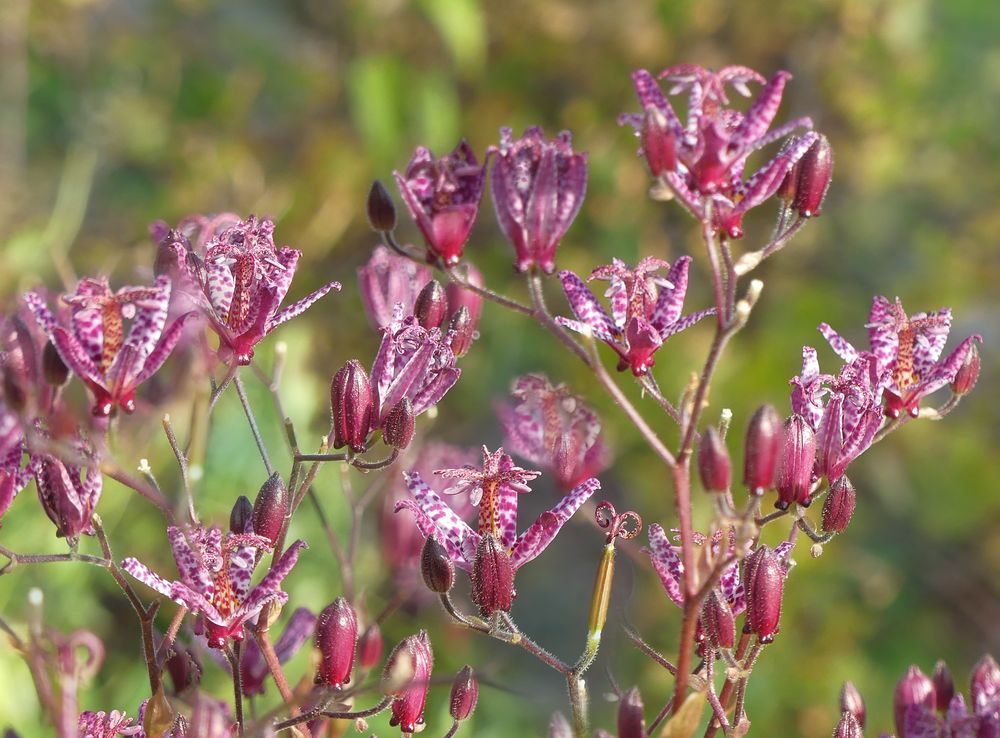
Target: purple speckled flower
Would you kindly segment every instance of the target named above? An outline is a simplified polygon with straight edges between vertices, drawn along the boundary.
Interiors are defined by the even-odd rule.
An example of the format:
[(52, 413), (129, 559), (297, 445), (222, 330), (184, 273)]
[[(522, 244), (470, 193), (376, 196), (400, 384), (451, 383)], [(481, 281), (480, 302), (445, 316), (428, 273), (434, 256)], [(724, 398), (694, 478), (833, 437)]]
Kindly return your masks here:
[[(646, 551), (670, 600), (679, 607), (684, 608), (685, 597), (683, 593), (684, 569), (680, 554), (680, 547), (671, 544), (663, 528), (657, 524), (650, 524), (648, 531), (650, 546)], [(740, 563), (736, 562), (727, 567), (720, 578), (718, 588), (721, 595), (729, 604), (735, 616), (745, 610), (747, 605), (746, 594), (740, 575)], [(786, 577), (790, 568), (788, 558), (792, 549), (792, 544), (785, 542), (775, 547), (775, 553), (784, 563), (784, 569)], [(711, 540), (712, 551), (720, 556), (722, 533), (717, 533)], [(730, 537), (727, 547), (727, 555), (735, 553), (734, 537)], [(696, 544), (705, 545), (709, 540), (703, 536), (696, 533)]]
[(289, 546), (277, 563), (256, 586), (250, 587), (257, 549), (269, 549), (269, 542), (257, 536), (244, 534), (223, 534), (220, 528), (193, 526), (185, 529), (170, 525), (167, 531), (181, 580), (171, 582), (164, 579), (134, 558), (126, 558), (121, 565), (124, 570), (151, 588), (202, 617), (209, 646), (213, 648), (223, 648), (229, 639), (243, 640), (243, 623), (256, 615), (266, 603), (273, 601), (284, 604), (288, 595), (279, 589), (281, 582), (295, 565), (301, 548), (307, 546), (301, 539)]
[[(635, 376), (645, 375), (655, 362), (653, 356), (667, 338), (689, 327), (706, 316), (715, 314), (715, 307), (680, 317), (687, 288), (690, 257), (678, 258), (671, 268), (668, 262), (654, 257), (644, 257), (634, 269), (629, 269), (625, 263), (615, 258), (613, 264), (597, 267), (587, 280), (606, 280), (611, 283), (605, 294), (611, 303), (611, 314), (607, 312), (584, 282), (572, 272), (562, 271), (559, 276), (569, 304), (577, 320), (556, 317), (559, 323), (575, 331), (592, 334), (612, 347), (619, 355), (618, 371), (630, 368)], [(656, 271), (668, 269), (667, 277), (655, 276)]]
[(357, 269), (361, 297), (367, 315), (373, 327), (379, 329), (388, 326), (392, 319), (394, 307), (398, 303), (403, 305), (404, 313), (411, 314), (418, 294), (433, 277), (431, 270), (407, 258), (394, 253), (384, 246), (377, 246), (367, 264)]
[(146, 734), (143, 729), (141, 719), (138, 724), (133, 724), (133, 719), (128, 717), (126, 713), (113, 709), (110, 713), (87, 711), (81, 713), (78, 720), (78, 729), (80, 738), (114, 738), (118, 736), (129, 736), (135, 738), (145, 738)]
[(6, 454), (0, 457), (0, 527), (2, 527), (2, 521), (3, 517), (18, 494), (27, 485), (31, 478), (30, 472), (22, 467), (23, 449), (20, 444), (9, 449)]
[(137, 387), (160, 368), (180, 338), (184, 321), (190, 314), (181, 317), (165, 328), (171, 293), (170, 277), (159, 276), (151, 287), (125, 287), (113, 293), (105, 278), (88, 278), (81, 280), (74, 294), (61, 297), (70, 310), (66, 321), (60, 321), (49, 309), (44, 298), (37, 292), (25, 293), (24, 299), (40, 327), (49, 337), (63, 362), (85, 382), (94, 397), (93, 415), (107, 417), (118, 405), (129, 414), (135, 410), (135, 394)]
[[(101, 496), (104, 478), (98, 467), (98, 461), (90, 444), (80, 434), (68, 438), (58, 439), (66, 444), (73, 458), (63, 459), (51, 453), (31, 452), (27, 469), (34, 478), (42, 507), (57, 528), (57, 536), (75, 540), (82, 534), (94, 535), (91, 518)], [(50, 435), (39, 422), (35, 430), (36, 437), (45, 441), (52, 440)]]
[[(867, 325), (871, 346), (870, 354), (875, 357), (877, 374), (886, 378), (881, 382), (886, 400), (885, 412), (888, 417), (896, 419), (903, 411), (915, 417), (919, 412), (919, 403), (922, 398), (951, 383), (964, 363), (975, 342), (982, 342), (981, 336), (973, 335), (965, 339), (945, 358), (941, 358), (950, 330), (952, 318), (951, 310), (946, 308), (932, 313), (918, 313), (908, 318), (898, 298), (893, 304), (883, 296), (876, 296), (873, 301)], [(846, 362), (852, 362), (865, 353), (859, 351), (824, 322), (818, 328), (836, 353)]]
[(537, 476), (538, 472), (520, 469), (501, 448), (491, 454), (484, 446), (482, 468), (449, 469), (435, 472), (446, 478), (457, 481), (445, 494), (469, 493), (473, 504), (479, 507), (479, 531), (473, 530), (415, 471), (405, 474), (407, 486), (413, 498), (397, 502), (396, 510), (408, 509), (413, 512), (418, 528), (425, 537), (434, 536), (444, 545), (449, 555), (458, 567), (471, 572), (480, 540), (486, 534), (492, 535), (510, 558), (515, 570), (537, 557), (548, 545), (569, 518), (601, 486), (597, 479), (588, 479), (573, 489), (552, 509), (543, 513), (523, 534), (517, 535), (517, 494), (531, 491), (526, 483)]
[(268, 219), (259, 219), (251, 215), (246, 221), (239, 221), (217, 232), (206, 244), (203, 257), (187, 258), (180, 264), (187, 289), (192, 290), (202, 311), (219, 337), (221, 353), (227, 361), (231, 355), (240, 365), (248, 365), (253, 358), (254, 346), (279, 325), (301, 314), (315, 302), (332, 290), (339, 290), (341, 285), (333, 280), (292, 305), (279, 309), (291, 285), (302, 252), (286, 246), (276, 248), (273, 237), (274, 223)]
[(464, 247), (477, 216), (485, 180), (485, 163), (480, 167), (473, 151), (466, 141), (462, 140), (450, 154), (436, 159), (428, 149), (419, 146), (404, 173), (393, 173), (405, 204), (424, 237), (429, 249), (428, 260), (432, 262), (439, 257), (446, 266), (453, 266), (461, 259)]
[(563, 384), (553, 386), (543, 375), (533, 374), (516, 379), (512, 391), (515, 405), (500, 404), (497, 409), (506, 435), (505, 445), (518, 455), (554, 474), (561, 489), (569, 489), (585, 479), (597, 474), (609, 464), (608, 453), (601, 436), (601, 425), (597, 414)]
[(555, 270), (555, 252), (564, 234), (578, 213), (585, 195), (587, 175), (587, 156), (572, 150), (570, 133), (566, 130), (553, 139), (546, 139), (540, 127), (530, 127), (515, 142), (510, 128), (502, 128), (500, 147), (491, 147), (494, 158), (491, 174), (492, 197), (500, 226), (516, 252), (515, 268), (522, 273), (537, 264), (548, 275)]
[[(809, 118), (799, 118), (771, 130), (771, 125), (779, 107), (785, 85), (792, 75), (780, 70), (769, 81), (750, 68), (731, 65), (716, 72), (696, 65), (686, 64), (665, 69), (659, 76), (670, 84), (668, 96), (686, 92), (688, 97), (687, 123), (682, 123), (654, 77), (647, 70), (637, 70), (632, 77), (644, 114), (623, 114), (618, 121), (632, 126), (643, 140), (643, 147), (654, 173), (665, 180), (678, 198), (697, 219), (705, 220), (707, 207), (711, 204), (713, 224), (730, 238), (742, 237), (742, 217), (748, 210), (761, 204), (774, 194), (791, 168), (818, 139), (818, 134), (810, 130), (797, 137), (789, 138), (797, 128), (812, 129)], [(786, 143), (776, 155), (750, 176), (745, 176), (744, 169), (749, 155), (787, 137)], [(749, 83), (763, 84), (761, 91), (745, 113), (730, 106), (726, 88), (731, 87), (743, 96), (750, 97)]]

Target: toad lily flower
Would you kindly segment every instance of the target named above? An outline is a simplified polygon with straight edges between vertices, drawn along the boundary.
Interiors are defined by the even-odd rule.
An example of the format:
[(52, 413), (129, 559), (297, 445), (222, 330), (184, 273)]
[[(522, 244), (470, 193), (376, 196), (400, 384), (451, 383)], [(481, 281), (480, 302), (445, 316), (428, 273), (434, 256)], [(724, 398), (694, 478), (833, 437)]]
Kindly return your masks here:
[(154, 590), (201, 616), (209, 646), (213, 648), (224, 648), (228, 639), (243, 640), (243, 623), (256, 616), (263, 606), (273, 600), (281, 604), (287, 601), (287, 594), (279, 589), (281, 582), (296, 564), (300, 549), (307, 545), (301, 539), (289, 546), (277, 563), (255, 587), (250, 586), (257, 550), (271, 548), (267, 541), (257, 536), (245, 534), (223, 534), (219, 528), (190, 527), (185, 530), (171, 525), (167, 531), (180, 576), (180, 581), (168, 582), (134, 558), (126, 558), (121, 565), (124, 570)]
[[(947, 308), (931, 313), (918, 313), (908, 318), (898, 298), (894, 303), (878, 295), (873, 301), (867, 326), (871, 345), (871, 354), (876, 358), (877, 373), (890, 372), (882, 382), (886, 399), (886, 415), (895, 419), (904, 411), (915, 418), (919, 412), (919, 403), (922, 398), (951, 383), (964, 363), (975, 342), (982, 342), (982, 336), (973, 335), (965, 339), (946, 358), (940, 359), (950, 331), (952, 318), (951, 310)], [(852, 362), (862, 353), (824, 322), (818, 328), (834, 350), (844, 361)]]
[(598, 473), (608, 465), (608, 454), (601, 437), (601, 426), (597, 415), (578, 397), (572, 394), (565, 385), (553, 386), (543, 375), (531, 374), (517, 379), (511, 392), (516, 402), (515, 406), (499, 405), (498, 410), (506, 436), (506, 446), (516, 454), (535, 464), (553, 472), (561, 489), (569, 489), (581, 481)]
[[(449, 469), (436, 472), (445, 477), (457, 480), (457, 484), (445, 493), (469, 492), (472, 503), (479, 506), (479, 530), (473, 530), (415, 471), (405, 474), (406, 484), (413, 498), (396, 503), (396, 512), (406, 508), (414, 513), (416, 524), (425, 538), (432, 536), (442, 543), (455, 565), (471, 573), (476, 565), (477, 551), (487, 539), (495, 543), (493, 554), (505, 560), (511, 577), (516, 570), (541, 554), (572, 515), (601, 485), (597, 479), (591, 478), (576, 486), (552, 509), (545, 512), (521, 535), (517, 536), (517, 494), (531, 491), (527, 483), (539, 473), (517, 467), (502, 448), (491, 454), (484, 446), (482, 468)], [(511, 590), (498, 599), (509, 602), (513, 594)]]
[[(643, 151), (655, 176), (664, 178), (683, 204), (700, 220), (705, 220), (707, 206), (711, 202), (714, 225), (732, 239), (742, 236), (741, 221), (744, 213), (773, 196), (789, 171), (820, 138), (813, 130), (786, 142), (778, 154), (749, 177), (744, 177), (744, 168), (749, 155), (789, 136), (798, 128), (812, 129), (809, 118), (800, 118), (770, 130), (790, 74), (780, 70), (769, 81), (752, 69), (736, 66), (725, 67), (717, 72), (694, 65), (679, 65), (663, 71), (660, 76), (670, 83), (669, 95), (688, 92), (688, 120), (683, 124), (653, 77), (647, 70), (637, 70), (632, 77), (644, 114), (622, 114), (618, 122), (631, 125), (643, 141)], [(749, 83), (763, 84), (761, 91), (745, 113), (729, 106), (726, 88), (730, 86), (743, 96), (750, 97)]]
[(187, 258), (181, 264), (189, 285), (193, 287), (202, 310), (220, 339), (220, 347), (225, 359), (231, 354), (240, 365), (248, 365), (253, 358), (255, 345), (278, 326), (299, 315), (331, 290), (340, 290), (341, 285), (335, 281), (328, 283), (292, 305), (279, 309), (290, 287), (302, 252), (286, 246), (277, 249), (273, 240), (274, 224), (270, 219), (259, 219), (252, 215), (245, 221), (240, 221), (220, 231), (206, 246), (203, 266), (198, 259)]
[(419, 147), (403, 173), (393, 173), (406, 206), (424, 237), (429, 250), (428, 261), (433, 262), (439, 257), (447, 267), (457, 264), (463, 255), (463, 250), (477, 216), (485, 179), (485, 163), (481, 167), (467, 141), (462, 140), (451, 153), (436, 160), (427, 148)]
[[(91, 519), (102, 493), (103, 477), (98, 467), (98, 461), (90, 445), (80, 435), (66, 439), (70, 450), (78, 458), (71, 461), (46, 453), (30, 453), (28, 469), (35, 479), (38, 496), (44, 510), (57, 528), (57, 536), (75, 540), (81, 534), (94, 535)], [(49, 441), (51, 435), (36, 421), (36, 436)]]
[(531, 127), (515, 142), (510, 128), (502, 128), (500, 148), (492, 147), (491, 151), (495, 156), (491, 174), (492, 195), (499, 224), (516, 251), (515, 268), (521, 273), (536, 264), (548, 275), (555, 270), (554, 260), (556, 248), (581, 207), (586, 189), (587, 167), (586, 154), (572, 152), (570, 132), (564, 131), (552, 140), (546, 140), (540, 127)]
[(86, 383), (94, 397), (93, 415), (107, 418), (118, 405), (128, 414), (135, 410), (134, 398), (137, 387), (160, 368), (180, 338), (184, 321), (194, 313), (182, 316), (165, 329), (171, 291), (170, 277), (160, 275), (151, 287), (125, 287), (116, 292), (111, 291), (106, 278), (84, 278), (73, 295), (63, 295), (62, 301), (69, 306), (68, 326), (56, 318), (38, 292), (25, 293), (24, 299), (41, 329), (47, 334), (63, 362)]
[[(644, 257), (634, 269), (629, 269), (625, 263), (616, 258), (612, 264), (596, 268), (587, 280), (609, 280), (610, 286), (605, 294), (611, 301), (611, 315), (606, 311), (583, 281), (571, 271), (561, 271), (559, 275), (566, 297), (577, 320), (556, 317), (557, 322), (575, 331), (591, 334), (611, 346), (619, 355), (618, 371), (629, 368), (636, 377), (644, 375), (654, 363), (653, 355), (667, 338), (691, 326), (706, 316), (715, 314), (715, 307), (680, 317), (687, 288), (690, 257), (683, 256), (671, 266), (666, 261), (653, 257)], [(653, 275), (661, 269), (669, 269), (666, 278)]]

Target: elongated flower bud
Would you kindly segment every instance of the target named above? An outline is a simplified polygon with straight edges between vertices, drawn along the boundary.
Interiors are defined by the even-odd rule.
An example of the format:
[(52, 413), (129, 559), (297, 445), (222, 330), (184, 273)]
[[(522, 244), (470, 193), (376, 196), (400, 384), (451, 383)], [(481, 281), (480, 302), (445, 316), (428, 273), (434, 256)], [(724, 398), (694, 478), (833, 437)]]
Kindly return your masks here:
[(703, 605), (701, 618), (704, 631), (710, 645), (713, 649), (726, 648), (732, 648), (735, 644), (735, 617), (729, 603), (725, 598), (720, 596), (717, 590), (713, 589), (707, 596)]
[(414, 435), (415, 429), (415, 419), (411, 400), (404, 397), (388, 413), (382, 423), (383, 440), (388, 445), (398, 449), (404, 449), (408, 447)]
[(863, 738), (862, 728), (855, 716), (849, 712), (844, 712), (833, 734), (833, 738)]
[(598, 645), (606, 622), (614, 575), (615, 546), (613, 542), (606, 545), (596, 574), (588, 621), (588, 642)]
[(413, 310), (419, 324), (426, 329), (438, 328), (443, 324), (448, 312), (448, 300), (445, 290), (437, 280), (430, 280), (421, 290), (416, 299)]
[(430, 591), (437, 593), (447, 593), (453, 587), (455, 580), (455, 566), (444, 547), (432, 536), (428, 536), (421, 551), (421, 573), (425, 584)]
[(981, 359), (976, 343), (970, 343), (969, 349), (962, 364), (958, 370), (952, 383), (951, 388), (955, 395), (962, 396), (966, 394), (972, 390), (977, 382), (981, 368)]
[(467, 719), (475, 709), (478, 698), (478, 682), (470, 666), (466, 665), (457, 673), (452, 685), (449, 706), (449, 711), (454, 720), (461, 721)]
[(645, 738), (644, 708), (640, 692), (638, 687), (633, 687), (622, 695), (619, 705), (617, 718), (618, 734), (617, 738)]
[(642, 150), (652, 175), (657, 177), (666, 172), (675, 171), (677, 164), (677, 143), (674, 134), (670, 131), (666, 117), (657, 108), (648, 108), (639, 132)]
[(773, 405), (767, 404), (757, 409), (751, 418), (746, 432), (743, 482), (753, 495), (761, 495), (766, 490), (772, 488), (782, 445), (782, 426), (780, 417)]
[(898, 681), (894, 694), (893, 705), (896, 729), (899, 736), (905, 736), (905, 717), (908, 709), (923, 708), (934, 710), (936, 701), (933, 682), (917, 666), (911, 666), (905, 675)]
[(450, 347), (456, 358), (461, 358), (467, 353), (473, 342), (475, 334), (475, 323), (467, 307), (462, 306), (453, 316), (449, 325), (449, 330), (451, 337)]
[(770, 642), (777, 630), (781, 609), (784, 578), (782, 569), (775, 553), (768, 546), (761, 546), (748, 561), (746, 628), (763, 642)]
[(357, 643), (357, 621), (355, 612), (345, 598), (339, 597), (323, 610), (318, 619), (315, 634), (315, 643), (321, 654), (321, 661), (315, 680), (317, 684), (326, 684), (336, 690), (341, 690), (350, 681)]
[(823, 506), (822, 515), (822, 526), (825, 531), (841, 533), (846, 528), (854, 513), (856, 501), (856, 494), (854, 486), (846, 476), (841, 476), (830, 488)]
[(403, 640), (394, 648), (387, 661), (383, 674), (383, 691), (394, 697), (391, 707), (390, 725), (394, 727), (398, 725), (403, 733), (416, 733), (424, 726), (423, 713), (433, 665), (433, 657), (430, 641), (425, 631), (421, 631), (418, 635), (410, 636)]
[(818, 216), (832, 177), (833, 163), (832, 149), (827, 138), (822, 133), (803, 156), (798, 165), (798, 174), (795, 197), (791, 206), (798, 211), (801, 216), (806, 218)]
[(334, 448), (348, 447), (357, 452), (363, 452), (371, 424), (374, 402), (371, 384), (367, 374), (359, 361), (352, 359), (339, 370), (333, 380), (331, 388), (331, 403), (333, 416)]
[(725, 443), (718, 430), (714, 426), (710, 426), (702, 434), (698, 451), (698, 467), (703, 487), (708, 491), (717, 492), (723, 492), (729, 489), (731, 474), (731, 467), (729, 455)]
[(853, 715), (861, 728), (864, 728), (866, 717), (866, 709), (862, 694), (852, 682), (848, 681), (843, 684), (840, 694), (840, 707), (842, 712), (847, 712)]
[(46, 381), (52, 386), (59, 387), (65, 385), (69, 378), (70, 374), (69, 369), (63, 361), (51, 340), (46, 342), (45, 346), (42, 353), (42, 361), (43, 375)]
[(943, 712), (947, 710), (950, 703), (955, 694), (955, 687), (952, 675), (945, 662), (939, 660), (936, 664), (931, 678), (934, 686), (936, 705), (937, 710)]
[(784, 426), (784, 440), (777, 471), (775, 484), (779, 495), (775, 506), (785, 510), (793, 501), (806, 507), (810, 502), (810, 493), (816, 449), (815, 434), (802, 416), (796, 414), (787, 419)]
[(983, 708), (1000, 694), (1000, 667), (991, 655), (983, 656), (977, 664), (972, 674), (970, 682), (970, 691), (973, 709), (978, 710)]
[(377, 231), (384, 232), (392, 231), (396, 223), (396, 213), (395, 206), (391, 197), (382, 182), (376, 178), (373, 182), (368, 195), (367, 204), (367, 215), (372, 228)]
[(360, 638), (357, 647), (358, 659), (360, 667), (365, 670), (369, 670), (375, 666), (381, 659), (384, 647), (382, 635), (379, 626), (377, 622), (373, 622), (366, 629)]
[(508, 612), (511, 607), (514, 594), (513, 582), (514, 570), (510, 557), (491, 533), (487, 533), (482, 536), (478, 545), (472, 571), (472, 599), (479, 606), (482, 617), (488, 617), (498, 611)]
[(235, 534), (248, 534), (253, 533), (253, 521), (252, 523), (254, 509), (252, 504), (245, 495), (241, 495), (234, 504), (230, 516), (230, 531)]
[(288, 493), (279, 473), (275, 472), (261, 487), (255, 500), (253, 508), (252, 523), (254, 533), (266, 539), (273, 545), (278, 537), (286, 515), (288, 511), (289, 500)]

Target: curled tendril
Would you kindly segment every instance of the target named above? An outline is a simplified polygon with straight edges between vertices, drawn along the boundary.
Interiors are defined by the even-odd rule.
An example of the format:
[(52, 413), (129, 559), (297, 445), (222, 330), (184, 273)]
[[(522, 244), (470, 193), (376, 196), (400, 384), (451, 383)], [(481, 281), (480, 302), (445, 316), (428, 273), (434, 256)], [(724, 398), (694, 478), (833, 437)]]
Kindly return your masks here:
[(633, 511), (628, 511), (619, 515), (611, 502), (605, 500), (599, 503), (595, 510), (595, 521), (600, 528), (608, 530), (606, 542), (610, 544), (617, 538), (624, 540), (629, 540), (638, 536), (642, 529), (642, 521), (640, 516)]

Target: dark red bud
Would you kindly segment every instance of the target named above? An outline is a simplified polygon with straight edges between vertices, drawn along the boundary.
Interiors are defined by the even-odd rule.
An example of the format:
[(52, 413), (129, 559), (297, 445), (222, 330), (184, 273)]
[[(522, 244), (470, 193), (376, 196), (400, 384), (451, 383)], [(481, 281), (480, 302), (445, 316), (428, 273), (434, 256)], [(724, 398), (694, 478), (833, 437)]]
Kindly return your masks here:
[(955, 694), (955, 687), (953, 678), (951, 673), (944, 661), (939, 660), (936, 664), (931, 678), (933, 683), (935, 692), (936, 708), (939, 711), (944, 712), (948, 707)]
[(645, 738), (644, 708), (640, 692), (638, 687), (633, 687), (622, 695), (619, 704), (617, 720), (618, 730), (618, 738)]
[(851, 681), (846, 681), (843, 686), (840, 693), (840, 707), (842, 712), (846, 712), (852, 714), (861, 728), (864, 728), (866, 717), (866, 708), (862, 695), (855, 685)]
[(357, 452), (363, 451), (365, 447), (374, 409), (373, 393), (369, 378), (359, 361), (351, 359), (336, 373), (331, 386), (331, 403), (333, 416), (334, 448), (348, 447)]
[(377, 231), (384, 232), (392, 231), (396, 223), (396, 212), (393, 200), (383, 184), (378, 180), (374, 180), (370, 189), (367, 200), (367, 215), (372, 228)]
[(698, 452), (698, 467), (703, 487), (708, 491), (723, 492), (729, 489), (731, 478), (731, 467), (729, 455), (724, 440), (716, 427), (710, 426), (701, 435)]
[(47, 341), (44, 347), (42, 355), (42, 361), (43, 375), (46, 381), (51, 385), (55, 387), (61, 387), (68, 381), (70, 374), (69, 370), (51, 341)]
[(706, 598), (702, 610), (702, 625), (710, 646), (715, 649), (724, 648), (732, 648), (735, 644), (735, 617), (730, 605), (724, 597), (720, 596), (717, 590), (713, 589)]
[(472, 599), (478, 605), (483, 616), (488, 617), (498, 611), (510, 611), (514, 594), (513, 584), (514, 570), (510, 557), (491, 533), (487, 533), (482, 536), (478, 545), (472, 571)]
[(797, 161), (788, 171), (775, 193), (778, 198), (790, 204), (796, 195), (797, 182), (799, 174), (799, 165)]
[(175, 642), (171, 649), (172, 654), (166, 661), (164, 665), (174, 687), (174, 692), (178, 694), (184, 691), (188, 686), (197, 685), (200, 681), (203, 669), (192, 651)]
[(359, 665), (363, 670), (369, 670), (375, 666), (380, 661), (383, 651), (383, 640), (379, 625), (373, 621), (364, 632), (358, 642), (357, 648)]
[(952, 383), (951, 387), (954, 394), (961, 396), (966, 394), (972, 390), (976, 384), (981, 370), (981, 360), (978, 348), (975, 343), (971, 343), (968, 352)]
[(780, 509), (786, 509), (791, 503), (796, 502), (804, 506), (809, 505), (813, 470), (816, 452), (816, 443), (815, 434), (801, 415), (793, 415), (786, 420), (783, 432), (784, 440), (775, 479), (778, 495), (776, 506)]
[(669, 129), (666, 117), (660, 112), (654, 108), (648, 108), (640, 132), (640, 138), (642, 151), (653, 177), (658, 177), (665, 172), (674, 171), (677, 165), (677, 148), (675, 136)]
[(437, 280), (431, 280), (422, 288), (415, 301), (413, 311), (418, 323), (426, 329), (439, 328), (445, 320), (448, 310), (448, 302), (445, 290)]
[(252, 523), (254, 533), (266, 539), (273, 545), (277, 539), (288, 511), (289, 502), (288, 493), (279, 473), (275, 472), (262, 486), (259, 491), (253, 506)]
[(784, 573), (775, 553), (768, 546), (761, 546), (746, 562), (748, 575), (746, 583), (747, 603), (745, 626), (748, 631), (757, 635), (762, 642), (770, 642), (777, 630), (781, 608), (784, 578)]
[(833, 163), (832, 149), (827, 138), (822, 133), (802, 157), (798, 164), (798, 176), (795, 197), (791, 206), (806, 218), (820, 215), (822, 203), (828, 189), (832, 177)]
[(357, 645), (357, 619), (353, 609), (344, 597), (338, 597), (335, 601), (325, 608), (318, 618), (315, 635), (315, 643), (321, 654), (321, 662), (315, 680), (317, 684), (326, 684), (337, 691), (349, 683)]
[(905, 736), (906, 732), (904, 728), (907, 708), (922, 707), (933, 711), (936, 702), (933, 682), (917, 666), (912, 666), (898, 682), (894, 692), (893, 705), (895, 722), (897, 733), (901, 736)]
[(449, 557), (445, 548), (434, 537), (430, 536), (425, 541), (421, 554), (421, 573), (425, 584), (430, 591), (437, 593), (448, 593), (455, 583), (455, 565)]
[(467, 307), (463, 306), (454, 315), (449, 326), (449, 332), (451, 339), (450, 346), (456, 358), (460, 358), (466, 354), (471, 346), (475, 335), (475, 324)]
[(471, 667), (467, 665), (457, 673), (452, 685), (449, 707), (450, 714), (455, 720), (460, 721), (467, 719), (475, 709), (478, 698), (478, 682)]
[(404, 449), (408, 447), (414, 435), (415, 427), (415, 419), (411, 401), (404, 397), (388, 413), (382, 423), (383, 440), (388, 445), (398, 449)]
[(0, 367), (0, 372), (2, 372), (3, 388), (2, 396), (8, 408), (16, 412), (21, 412), (25, 409), (27, 402), (27, 396), (17, 369), (13, 366), (6, 364)]
[(249, 534), (253, 533), (253, 519), (254, 509), (253, 505), (245, 494), (238, 497), (231, 511), (229, 524), (231, 532), (235, 534)]
[(970, 682), (970, 692), (972, 700), (972, 706), (975, 712), (985, 707), (988, 703), (1000, 694), (1000, 665), (988, 654), (983, 656), (977, 664), (972, 674)]
[(773, 405), (766, 404), (756, 410), (749, 422), (745, 440), (744, 483), (754, 495), (761, 495), (766, 490), (772, 488), (782, 444), (782, 425), (780, 417)]
[(854, 715), (849, 712), (844, 712), (833, 734), (833, 738), (863, 738), (862, 727)]
[(841, 476), (830, 488), (823, 506), (822, 515), (822, 526), (825, 531), (839, 533), (846, 529), (854, 513), (856, 501), (856, 491), (849, 479), (845, 476)]
[(416, 733), (424, 726), (423, 713), (433, 665), (433, 656), (429, 639), (425, 631), (421, 631), (418, 635), (408, 637), (395, 646), (388, 659), (383, 673), (382, 686), (384, 692), (394, 696), (391, 708), (390, 725), (394, 727), (398, 725), (403, 733)]

